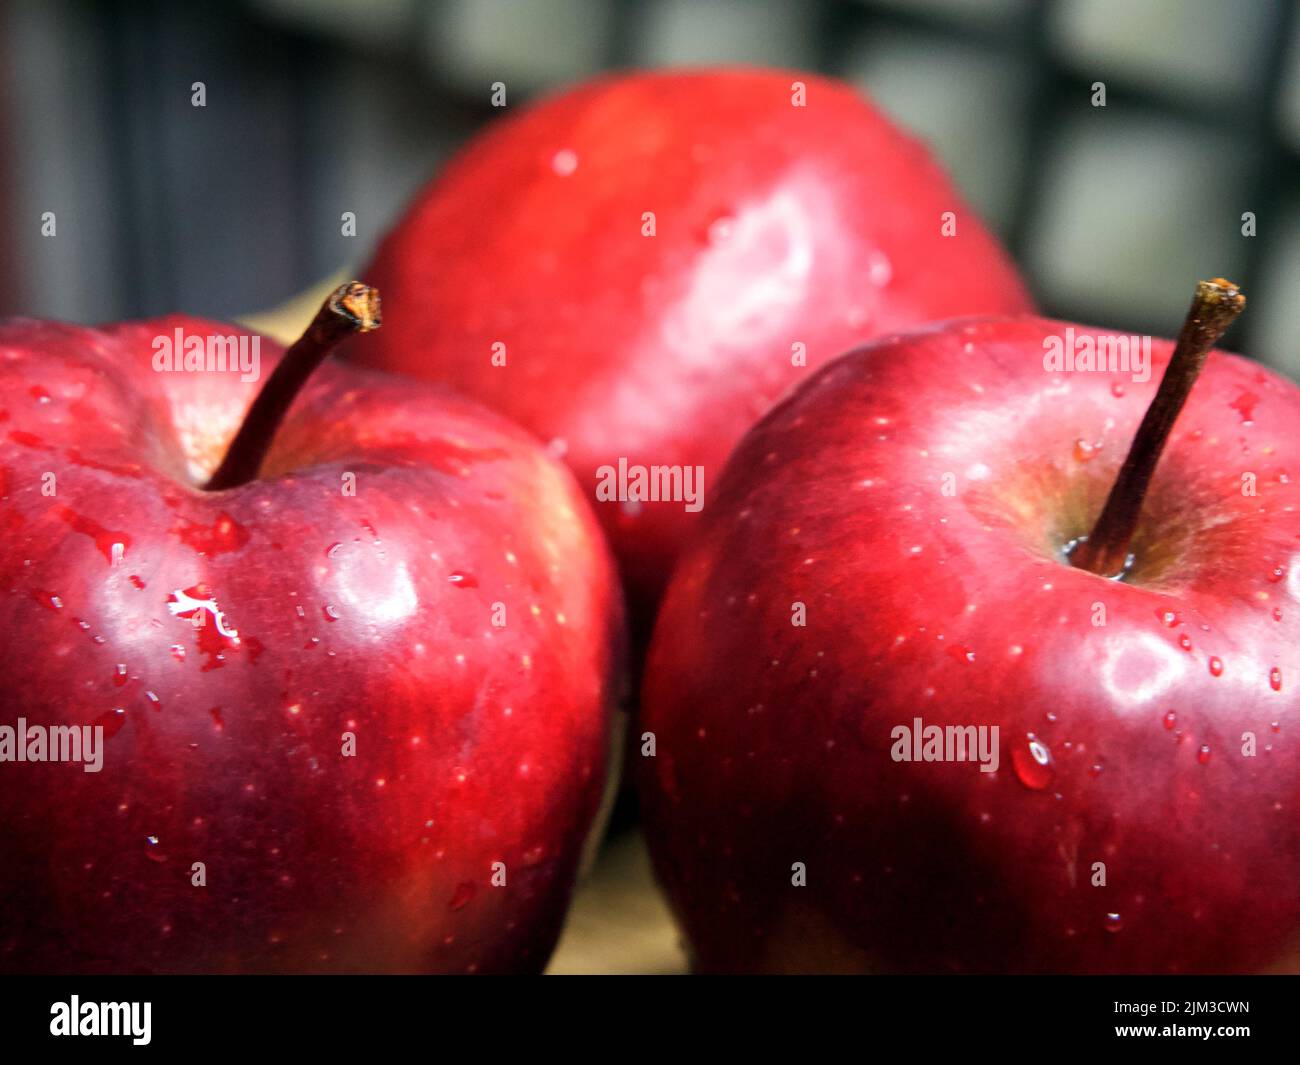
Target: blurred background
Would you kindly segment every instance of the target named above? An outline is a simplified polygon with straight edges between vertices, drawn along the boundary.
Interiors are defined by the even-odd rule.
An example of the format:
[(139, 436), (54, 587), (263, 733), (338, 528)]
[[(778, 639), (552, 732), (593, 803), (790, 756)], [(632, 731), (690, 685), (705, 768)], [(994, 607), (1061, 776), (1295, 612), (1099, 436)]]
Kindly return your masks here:
[[(1195, 278), (1222, 274), (1242, 284), (1252, 303), (1226, 344), (1300, 377), (1300, 102), (1300, 20), (1296, 0), (227, 0), (0, 0), (0, 312), (92, 322), (181, 310), (226, 319), (273, 307), (349, 264), (360, 264), (415, 190), (475, 129), (503, 113), (489, 105), (492, 82), (505, 82), (511, 109), (541, 93), (611, 68), (735, 62), (801, 68), (836, 75), (858, 86), (930, 145), (1017, 259), (1044, 310), (1056, 316), (1162, 336), (1178, 329)], [(624, 814), (583, 888), (551, 971), (679, 972), (686, 966), (637, 837)], [(340, 234), (344, 211), (356, 214), (356, 236)], [(45, 212), (54, 212), (57, 240), (41, 235)], [(195, 82), (203, 82), (207, 106), (191, 106)]]
[[(1018, 259), (1044, 309), (1054, 315), (1164, 336), (1177, 329), (1195, 277), (1223, 274), (1242, 284), (1252, 302), (1229, 344), (1300, 377), (1300, 159), (1300, 21), (1295, 0), (230, 0), (224, 3), (144, 0), (0, 0), (0, 196), (7, 224), (0, 228), (0, 311), (90, 322), (173, 310), (231, 317), (275, 305), (348, 263), (360, 263), (415, 189), (476, 127), (501, 113), (488, 103), (493, 80), (507, 83), (510, 104), (609, 68), (726, 62), (784, 65), (835, 74), (859, 86), (930, 144)], [(356, 212), (357, 236), (340, 236), (340, 213)], [(41, 236), (41, 215), (55, 212), (58, 239)], [(206, 108), (191, 106), (192, 84), (206, 85)], [(1105, 83), (1106, 107), (1093, 106), (1096, 82)], [(1255, 236), (1243, 235), (1244, 213), (1253, 214)]]

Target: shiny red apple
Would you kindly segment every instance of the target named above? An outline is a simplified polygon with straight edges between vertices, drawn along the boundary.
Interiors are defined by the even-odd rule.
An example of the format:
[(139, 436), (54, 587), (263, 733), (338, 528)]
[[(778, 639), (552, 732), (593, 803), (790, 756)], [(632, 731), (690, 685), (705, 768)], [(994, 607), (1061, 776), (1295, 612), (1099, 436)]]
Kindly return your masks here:
[[(1119, 348), (1115, 334), (1033, 318), (963, 320), (880, 341), (835, 362), (770, 414), (740, 444), (668, 591), (652, 644), (643, 694), (641, 792), (651, 852), (701, 971), (1224, 972), (1296, 967), (1300, 909), (1300, 719), (1300, 388), (1240, 356), (1212, 353), (1180, 417), (1189, 366), (1223, 328), (1200, 294), (1171, 372), (1171, 344), (1152, 342), (1153, 368), (1110, 361)], [(1233, 287), (1215, 281), (1204, 298), (1241, 301)], [(1126, 342), (1140, 360), (1142, 337)]]
[[(354, 367), (328, 363), (302, 383), (339, 333), (374, 324), (374, 292), (352, 285), (333, 295), (310, 332), (287, 353), (232, 326), (180, 316), (95, 329), (22, 319), (0, 324), (0, 676), (0, 743), (66, 726), (102, 727), (102, 763), (0, 760), (0, 970), (32, 972), (495, 971), (541, 969), (556, 938), (605, 783), (620, 626), (617, 581), (597, 527), (569, 474), (521, 430), (451, 394)], [(227, 370), (174, 367), (170, 354), (217, 337), (260, 346), (266, 386)]]
[[(705, 498), (735, 441), (780, 395), (822, 363), (869, 338), (956, 314), (1021, 312), (1030, 307), (1012, 266), (924, 149), (843, 84), (793, 71), (726, 69), (619, 74), (594, 81), (493, 122), (426, 188), (386, 238), (366, 271), (386, 295), (387, 328), (350, 346), (362, 362), (447, 382), (533, 430), (569, 462), (588, 498), (594, 498), (602, 467), (702, 467)], [(638, 611), (652, 609), (701, 502), (621, 499), (596, 502)]]

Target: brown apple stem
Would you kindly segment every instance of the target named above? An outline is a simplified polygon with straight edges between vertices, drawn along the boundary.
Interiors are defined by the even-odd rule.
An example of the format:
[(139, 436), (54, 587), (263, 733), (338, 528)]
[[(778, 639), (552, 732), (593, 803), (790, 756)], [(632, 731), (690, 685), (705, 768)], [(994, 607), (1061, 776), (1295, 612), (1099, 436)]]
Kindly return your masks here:
[(377, 329), (381, 322), (379, 292), (375, 289), (356, 281), (342, 285), (328, 297), (302, 336), (288, 349), (255, 399), (218, 468), (204, 487), (208, 490), (222, 490), (250, 482), (256, 478), (280, 424), (304, 383), (336, 346), (348, 336)]
[(1137, 526), (1149, 483), (1174, 425), (1206, 361), (1211, 348), (1245, 306), (1245, 297), (1233, 283), (1221, 278), (1199, 282), (1172, 355), (1157, 392), (1142, 421), (1104, 507), (1090, 534), (1076, 545), (1068, 557), (1072, 565), (1106, 577), (1121, 576), (1128, 566), (1130, 542)]

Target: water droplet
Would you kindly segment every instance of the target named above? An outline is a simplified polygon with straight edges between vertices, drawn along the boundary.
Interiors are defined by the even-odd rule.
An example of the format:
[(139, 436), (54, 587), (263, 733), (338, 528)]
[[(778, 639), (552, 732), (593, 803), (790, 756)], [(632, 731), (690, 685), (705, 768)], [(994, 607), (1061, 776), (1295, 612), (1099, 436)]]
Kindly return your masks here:
[(873, 286), (884, 287), (892, 280), (892, 264), (889, 258), (882, 251), (876, 250), (869, 255), (868, 270), (868, 279)]
[(1119, 382), (1116, 382), (1111, 385), (1111, 392), (1114, 397), (1121, 398), (1125, 395), (1125, 388), (1123, 384)]
[(1269, 583), (1278, 583), (1286, 576), (1286, 568), (1280, 565), (1275, 567), (1267, 574), (1267, 579)]
[(330, 559), (334, 559), (342, 546), (342, 544), (338, 542), (334, 542), (326, 547), (325, 552), (325, 556)]
[(147, 846), (146, 851), (146, 856), (152, 861), (161, 863), (167, 861), (167, 857), (161, 850), (159, 846), (159, 838), (155, 835), (151, 835), (146, 837)]
[(61, 598), (57, 595), (51, 592), (39, 590), (33, 590), (30, 595), (36, 602), (52, 611), (59, 611), (64, 607)]
[(332, 622), (339, 620), (340, 615), (336, 607), (329, 604), (323, 605), (323, 615), (327, 621)]
[(1211, 755), (1211, 749), (1209, 745), (1202, 745), (1199, 750), (1197, 756), (1198, 762), (1202, 765), (1206, 765), (1210, 761)]
[(1190, 638), (1186, 633), (1179, 635), (1179, 645), (1184, 651), (1191, 652), (1193, 646)]
[(456, 571), (448, 575), (448, 581), (461, 588), (474, 588), (478, 587), (478, 583), (475, 577), (471, 574), (460, 571)]
[(551, 168), (556, 175), (564, 177), (572, 175), (576, 170), (579, 162), (577, 154), (570, 149), (561, 149), (552, 156), (551, 163)]
[(104, 731), (104, 738), (109, 739), (116, 735), (125, 723), (125, 709), (118, 707), (98, 716), (93, 722), (93, 726), (102, 727)]
[(1107, 932), (1113, 933), (1117, 933), (1122, 930), (1123, 926), (1122, 918), (1120, 914), (1115, 912), (1110, 912), (1105, 915), (1104, 926)]
[(1173, 628), (1177, 627), (1182, 622), (1177, 613), (1171, 610), (1156, 612), (1157, 616), (1166, 627)]
[(126, 664), (118, 663), (113, 667), (112, 681), (113, 685), (119, 687), (124, 686), (128, 680)]
[(1247, 391), (1242, 391), (1234, 401), (1229, 404), (1230, 408), (1237, 411), (1243, 424), (1251, 424), (1253, 421), (1254, 409), (1260, 398), (1257, 394)]
[(1173, 730), (1177, 721), (1176, 714), (1173, 710), (1169, 710), (1164, 716), (1162, 720), (1164, 728), (1167, 730)]
[(1096, 446), (1081, 438), (1077, 438), (1074, 443), (1073, 452), (1075, 460), (1081, 463), (1085, 463), (1091, 460), (1095, 455), (1098, 449)]
[(181, 645), (177, 644), (178, 645), (172, 645), (170, 649), (172, 656), (178, 661), (184, 661), (186, 654), (185, 648)]
[(449, 909), (457, 911), (465, 907), (473, 898), (477, 891), (476, 883), (469, 881), (463, 881), (457, 887), (449, 903)]
[(212, 707), (208, 712), (212, 720), (217, 731), (224, 731), (224, 722), (220, 706)]
[(948, 656), (959, 662), (967, 663), (975, 661), (975, 653), (968, 648), (963, 646), (954, 644), (949, 646), (946, 652)]
[(1280, 691), (1282, 687), (1282, 678), (1280, 669), (1275, 667), (1270, 672), (1269, 679), (1272, 690), (1276, 691)]
[(1012, 751), (1012, 764), (1016, 775), (1023, 785), (1033, 790), (1044, 790), (1051, 782), (1054, 775), (1054, 764), (1049, 749), (1031, 732), (1027, 737), (1024, 745), (1014, 747)]
[(720, 244), (726, 241), (732, 234), (733, 222), (730, 216), (722, 215), (709, 223), (706, 229), (706, 240), (711, 244)]
[(1209, 671), (1213, 677), (1217, 677), (1221, 676), (1223, 672), (1223, 663), (1218, 657), (1212, 656), (1208, 662)]
[(125, 533), (108, 530), (90, 519), (76, 513), (66, 506), (61, 505), (56, 508), (56, 514), (76, 532), (92, 539), (97, 547), (112, 566), (120, 564), (132, 539)]
[(1099, 762), (1095, 762), (1090, 767), (1088, 771), (1090, 777), (1095, 779), (1099, 777), (1103, 771), (1103, 765)]

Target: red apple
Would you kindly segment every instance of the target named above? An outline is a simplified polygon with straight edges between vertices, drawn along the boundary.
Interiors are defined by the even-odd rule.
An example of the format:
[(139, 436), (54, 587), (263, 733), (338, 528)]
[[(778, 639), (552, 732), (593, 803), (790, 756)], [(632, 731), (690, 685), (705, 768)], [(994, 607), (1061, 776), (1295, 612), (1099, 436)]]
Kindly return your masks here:
[(252, 337), (235, 327), (181, 316), (96, 329), (26, 320), (0, 324), (0, 632), (0, 727), (102, 726), (102, 764), (0, 761), (0, 971), (487, 971), (540, 969), (557, 936), (605, 781), (620, 612), (611, 558), (571, 476), (522, 431), (452, 394), (333, 363), (302, 381), (341, 333), (375, 323), (374, 292), (355, 285), (338, 290), (304, 339), (287, 353), (261, 339), (263, 366), (279, 365), (245, 419), (256, 385), (229, 371), (152, 372), (171, 338)]
[[(1159, 461), (1161, 447), (1196, 367), (1241, 298), (1225, 281), (1203, 285), (1166, 383), (1152, 403), (1172, 346), (1156, 339), (1152, 373), (1048, 368), (1060, 346), (1079, 354), (1115, 334), (1033, 318), (964, 320), (881, 341), (834, 362), (754, 428), (736, 449), (715, 499), (674, 577), (655, 630), (644, 688), (642, 793), (651, 854), (702, 971), (1213, 972), (1295, 967), (1300, 907), (1300, 757), (1295, 739), (1300, 657), (1300, 389), (1250, 361), (1213, 353)], [(942, 728), (946, 755), (950, 726), (968, 743), (997, 740), (984, 762), (926, 760), (909, 737), (932, 738)]]
[[(386, 330), (351, 346), (352, 357), (367, 363), (447, 382), (525, 425), (563, 454), (591, 498), (602, 466), (702, 466), (705, 495), (734, 444), (789, 386), (807, 379), (810, 369), (872, 337), (955, 314), (1024, 312), (1030, 306), (1011, 264), (924, 149), (844, 85), (798, 72), (733, 69), (622, 74), (593, 81), (490, 125), (424, 190), (386, 238), (366, 271), (386, 295)], [(653, 607), (696, 510), (674, 502), (601, 501), (597, 508), (639, 613)]]

